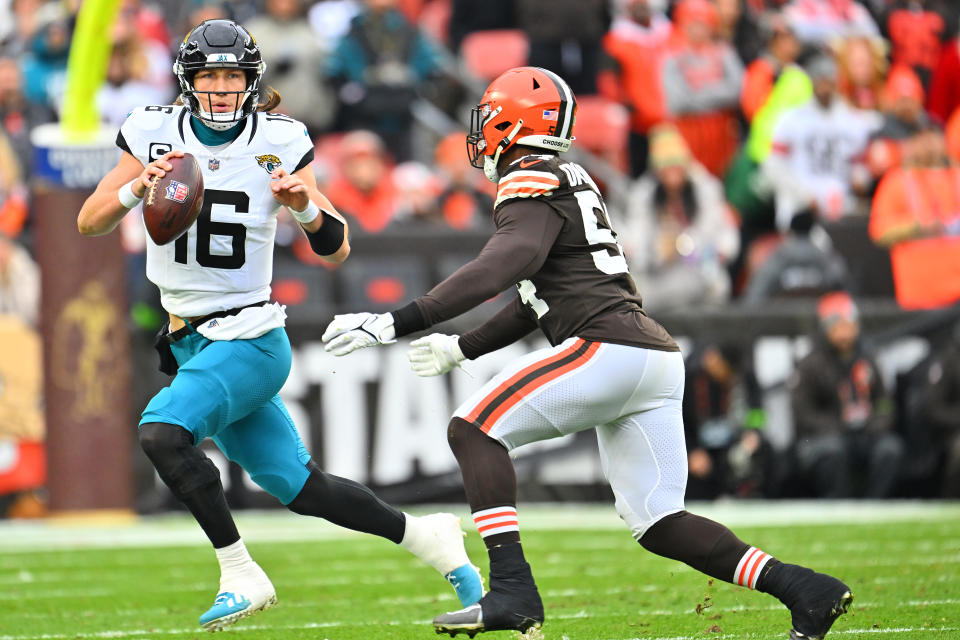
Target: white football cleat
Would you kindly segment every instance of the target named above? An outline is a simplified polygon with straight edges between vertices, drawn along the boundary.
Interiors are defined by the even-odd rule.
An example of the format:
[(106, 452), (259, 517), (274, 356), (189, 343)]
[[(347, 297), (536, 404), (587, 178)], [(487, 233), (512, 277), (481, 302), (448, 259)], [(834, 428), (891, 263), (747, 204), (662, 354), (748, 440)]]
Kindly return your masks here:
[(453, 587), (462, 605), (467, 607), (478, 602), (484, 594), (483, 581), (478, 568), (469, 561), (464, 545), (465, 532), (461, 528), (460, 518), (450, 513), (435, 513), (420, 517), (416, 517), (405, 513), (406, 527), (402, 545), (423, 561), (438, 570)]
[(221, 579), (219, 592), (212, 607), (199, 618), (200, 625), (208, 631), (219, 631), (246, 617), (275, 605), (277, 601), (275, 589), (266, 574), (255, 562), (243, 574)]

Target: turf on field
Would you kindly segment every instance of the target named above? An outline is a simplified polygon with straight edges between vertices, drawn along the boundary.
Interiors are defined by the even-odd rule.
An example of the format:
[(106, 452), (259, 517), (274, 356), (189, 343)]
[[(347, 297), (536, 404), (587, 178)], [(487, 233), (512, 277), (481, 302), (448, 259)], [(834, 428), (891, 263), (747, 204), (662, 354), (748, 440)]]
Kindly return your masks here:
[[(179, 514), (121, 526), (0, 523), (0, 640), (99, 638), (208, 638), (195, 621), (214, 598), (218, 576), (215, 560), (193, 522)], [(789, 613), (770, 597), (709, 579), (679, 564), (648, 554), (632, 540), (610, 507), (521, 507), (524, 543), (544, 598), (547, 618), (541, 637), (551, 640), (600, 640), (708, 638), (786, 639)], [(743, 503), (728, 505), (693, 505), (690, 510), (727, 522), (745, 540), (783, 558), (833, 573), (850, 584), (856, 597), (851, 612), (838, 621), (829, 637), (883, 639), (960, 638), (960, 504)], [(344, 532), (324, 522), (273, 512), (239, 515), (238, 521), (249, 548), (277, 586), (279, 606), (242, 621), (226, 632), (240, 639), (286, 640), (305, 639), (436, 638), (429, 623), (434, 614), (459, 607), (443, 578), (402, 550), (380, 539)], [(486, 574), (486, 562), (479, 536), (469, 527), (468, 550)], [(518, 637), (514, 632), (495, 632), (477, 638), (506, 640)], [(454, 510), (466, 519), (467, 511), (458, 505)]]

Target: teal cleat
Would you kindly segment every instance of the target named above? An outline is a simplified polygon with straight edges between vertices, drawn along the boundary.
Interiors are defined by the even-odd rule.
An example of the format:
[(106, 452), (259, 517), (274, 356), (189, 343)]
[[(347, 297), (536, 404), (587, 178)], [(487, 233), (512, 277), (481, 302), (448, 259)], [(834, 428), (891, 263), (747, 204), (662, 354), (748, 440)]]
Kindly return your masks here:
[(444, 575), (445, 578), (453, 587), (463, 607), (467, 607), (478, 602), (484, 596), (483, 580), (479, 572), (479, 568), (471, 564), (465, 564), (450, 572)]
[(274, 606), (277, 602), (276, 592), (269, 579), (259, 566), (254, 563), (252, 571), (248, 573), (241, 579), (235, 578), (221, 582), (221, 588), (212, 607), (199, 617), (199, 624), (208, 631), (219, 631), (250, 615)]

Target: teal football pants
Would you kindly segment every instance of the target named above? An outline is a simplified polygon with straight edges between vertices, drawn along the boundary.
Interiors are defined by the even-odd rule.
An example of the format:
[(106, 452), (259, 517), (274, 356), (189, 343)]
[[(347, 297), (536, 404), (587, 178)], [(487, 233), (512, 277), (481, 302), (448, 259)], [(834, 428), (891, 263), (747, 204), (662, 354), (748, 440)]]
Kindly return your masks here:
[(291, 364), (291, 347), (284, 328), (276, 328), (253, 340), (211, 341), (192, 329), (189, 334), (171, 345), (180, 369), (170, 385), (154, 396), (143, 411), (140, 424), (159, 422), (182, 426), (193, 435), (195, 446), (209, 437), (228, 458), (243, 467), (257, 484), (288, 505), (302, 489), (309, 474), (306, 464), (310, 457), (278, 393), (288, 376)]

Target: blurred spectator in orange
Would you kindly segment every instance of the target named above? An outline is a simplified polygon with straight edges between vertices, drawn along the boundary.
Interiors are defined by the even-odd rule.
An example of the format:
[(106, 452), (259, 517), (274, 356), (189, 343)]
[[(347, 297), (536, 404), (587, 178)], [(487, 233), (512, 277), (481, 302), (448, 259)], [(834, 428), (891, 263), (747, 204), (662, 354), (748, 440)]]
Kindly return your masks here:
[(960, 109), (957, 109), (949, 119), (946, 126), (945, 133), (948, 157), (954, 163), (960, 164)]
[(392, 172), (391, 178), (397, 191), (398, 199), (397, 209), (387, 229), (421, 229), (426, 228), (449, 229), (438, 198), (442, 190), (442, 181), (431, 169), (422, 163), (409, 161), (397, 165)]
[(879, 33), (877, 26), (867, 9), (860, 3), (853, 0), (792, 0), (784, 9), (786, 17), (792, 24), (795, 32), (803, 44), (818, 47), (828, 46), (834, 39), (859, 35), (877, 37)]
[(827, 55), (817, 54), (803, 65), (813, 83), (814, 97), (806, 103), (783, 114), (774, 131), (772, 150), (763, 164), (763, 172), (774, 186), (776, 201), (776, 225), (781, 230), (787, 230), (795, 213), (812, 208), (820, 219), (833, 220), (857, 211), (859, 197), (870, 187), (870, 175), (865, 165), (865, 154), (870, 133), (878, 126), (877, 117), (869, 117), (863, 112), (852, 109), (837, 94), (835, 61)]
[(340, 108), (340, 125), (347, 130), (361, 128), (369, 129), (382, 136), (397, 162), (411, 158), (412, 106), (420, 94), (432, 92), (431, 82), (438, 80), (452, 64), (443, 49), (432, 42), (396, 8), (397, 0), (365, 0), (363, 10), (351, 20), (349, 32), (340, 39), (327, 59), (326, 74), (338, 89)]
[(761, 39), (757, 20), (752, 9), (745, 5), (744, 0), (714, 0), (717, 9), (718, 19), (717, 35), (719, 39), (727, 43), (734, 48), (743, 64), (747, 65), (754, 61), (762, 52), (765, 42)]
[(785, 18), (780, 13), (772, 12), (763, 16), (760, 21), (760, 39), (768, 44), (766, 50), (746, 68), (740, 100), (741, 110), (749, 123), (766, 102), (780, 73), (788, 65), (792, 65), (797, 61), (800, 51), (799, 42)]
[(682, 35), (676, 49), (664, 59), (662, 74), (667, 110), (697, 160), (714, 175), (723, 175), (739, 144), (739, 134), (736, 114), (743, 75), (743, 67), (734, 50), (728, 44), (714, 41), (718, 20), (715, 6), (706, 0), (682, 0), (675, 10), (674, 17), (677, 28)]
[(615, 19), (603, 42), (606, 54), (598, 80), (599, 92), (609, 99), (625, 105), (630, 112), (629, 157), (631, 175), (636, 178), (646, 171), (649, 150), (648, 135), (650, 129), (663, 120), (665, 113), (661, 76), (662, 61), (672, 34), (671, 23), (662, 12), (651, 9), (650, 0), (627, 0), (620, 15)]
[(878, 368), (872, 357), (862, 348), (857, 306), (846, 292), (834, 292), (821, 297), (817, 307), (820, 332), (811, 352), (799, 362), (790, 383), (795, 430), (795, 450), (800, 473), (810, 484), (818, 497), (841, 498), (855, 497), (884, 498), (892, 495), (904, 449), (903, 442), (893, 430), (893, 403), (886, 391)]
[(880, 182), (873, 203), (869, 227), (870, 235), (877, 244), (890, 248), (896, 294), (900, 306), (907, 309), (927, 309), (947, 306), (960, 301), (960, 167), (948, 165), (943, 135), (933, 127), (910, 139), (907, 155), (912, 163), (891, 169)]
[(886, 47), (883, 41), (877, 38), (854, 36), (840, 41), (835, 45), (838, 68), (838, 91), (854, 108), (869, 110), (879, 109), (882, 101), (882, 94), (888, 66), (886, 55)]
[(517, 0), (517, 25), (527, 34), (530, 41), (528, 65), (548, 69), (562, 76), (576, 96), (597, 93), (596, 81), (602, 48), (601, 42), (610, 25), (611, 18), (607, 0)]
[(21, 69), (16, 59), (11, 57), (0, 57), (0, 127), (5, 132), (18, 159), (25, 178), (29, 177), (34, 149), (30, 141), (30, 133), (35, 126), (56, 120), (56, 115), (52, 107), (30, 103), (24, 95)]
[(262, 82), (266, 86), (271, 86), (279, 92), (283, 98), (281, 110), (306, 124), (312, 136), (316, 136), (331, 125), (336, 110), (336, 97), (326, 83), (322, 73), (324, 54), (312, 29), (306, 19), (304, 10), (305, 0), (266, 0), (264, 7), (265, 11), (247, 22), (245, 26), (255, 37), (265, 59), (269, 60)]
[(916, 72), (924, 87), (928, 86), (933, 71), (937, 65), (941, 53), (941, 49), (948, 36), (948, 32), (944, 16), (933, 9), (929, 0), (896, 0), (890, 2), (881, 24), (882, 30), (891, 43), (891, 57), (893, 65), (904, 65), (910, 67)]
[(354, 233), (361, 232), (375, 233), (383, 230), (391, 221), (399, 205), (399, 195), (391, 175), (392, 167), (381, 139), (374, 132), (359, 130), (345, 135), (339, 146), (339, 164), (337, 173), (330, 181), (325, 193), (335, 207), (352, 222), (351, 228)]
[(670, 310), (722, 303), (730, 298), (730, 281), (725, 264), (736, 255), (739, 247), (739, 234), (735, 219), (725, 200), (721, 183), (694, 160), (684, 140), (672, 125), (661, 125), (651, 132), (650, 171), (638, 180), (631, 191), (625, 221), (620, 238), (644, 299), (644, 307), (652, 311)]
[(919, 79), (910, 67), (901, 65), (892, 68), (884, 88), (883, 97), (884, 112), (881, 126), (874, 134), (868, 153), (868, 162), (872, 173), (879, 178), (888, 170), (903, 161), (912, 162), (909, 158), (904, 158), (904, 150), (914, 147), (902, 143), (930, 127), (932, 123), (924, 108), (924, 91)]
[(931, 78), (927, 102), (927, 109), (930, 114), (944, 124), (960, 104), (960, 38), (952, 38), (942, 49), (938, 63)]
[(10, 237), (16, 237), (22, 230), (28, 214), (26, 185), (22, 178), (22, 174), (17, 156), (6, 135), (0, 129), (0, 233)]
[(141, 0), (122, 0), (118, 19), (125, 20), (132, 20), (136, 31), (141, 37), (170, 51), (171, 35), (167, 22), (167, 16), (157, 11), (155, 7), (149, 5), (145, 6)]
[(450, 227), (459, 230), (481, 229), (487, 231), (492, 230), (493, 198), (496, 187), (472, 167), (467, 160), (465, 149), (465, 142), (466, 131), (456, 131), (444, 137), (435, 148), (434, 163), (444, 184), (438, 199), (443, 218)]

